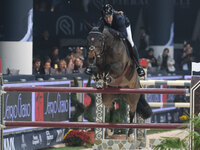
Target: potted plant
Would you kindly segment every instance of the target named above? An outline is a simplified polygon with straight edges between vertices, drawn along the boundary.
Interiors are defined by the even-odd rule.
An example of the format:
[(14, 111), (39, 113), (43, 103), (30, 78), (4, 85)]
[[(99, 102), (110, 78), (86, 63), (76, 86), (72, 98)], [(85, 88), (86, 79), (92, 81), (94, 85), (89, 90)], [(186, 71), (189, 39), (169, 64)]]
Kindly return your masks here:
[(90, 139), (91, 138), (87, 135), (89, 134), (83, 130), (77, 130), (71, 129), (65, 134), (64, 138), (64, 142), (65, 142), (67, 146), (81, 146), (87, 143), (89, 143)]
[[(172, 149), (183, 150), (187, 150), (188, 148), (188, 142), (190, 139), (191, 138), (193, 139), (194, 147), (193, 145), (193, 150), (197, 150), (197, 149), (199, 150), (200, 148), (200, 132), (199, 134), (200, 126), (200, 116), (196, 115), (193, 116), (195, 117), (190, 119), (193, 123), (195, 130), (196, 131), (187, 131), (189, 132), (188, 136), (183, 139), (171, 137), (164, 137), (164, 138), (161, 142), (161, 143), (155, 146), (154, 149), (154, 150), (158, 150), (162, 149), (163, 150)], [(187, 119), (190, 117), (182, 116), (183, 119)]]
[(88, 143), (90, 144), (94, 144), (95, 134), (94, 130), (92, 129), (90, 130), (88, 130), (87, 133), (89, 137), (89, 139)]

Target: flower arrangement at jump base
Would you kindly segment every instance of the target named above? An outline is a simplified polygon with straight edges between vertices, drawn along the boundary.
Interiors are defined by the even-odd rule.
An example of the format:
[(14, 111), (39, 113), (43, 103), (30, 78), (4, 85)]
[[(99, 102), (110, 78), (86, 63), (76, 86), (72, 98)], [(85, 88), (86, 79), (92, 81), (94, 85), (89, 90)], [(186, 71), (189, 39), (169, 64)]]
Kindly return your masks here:
[(87, 133), (88, 132), (86, 132), (82, 130), (77, 130), (71, 129), (65, 134), (64, 139), (64, 143), (65, 141), (66, 145), (71, 146), (81, 146), (87, 143), (89, 143), (90, 139), (90, 138)]

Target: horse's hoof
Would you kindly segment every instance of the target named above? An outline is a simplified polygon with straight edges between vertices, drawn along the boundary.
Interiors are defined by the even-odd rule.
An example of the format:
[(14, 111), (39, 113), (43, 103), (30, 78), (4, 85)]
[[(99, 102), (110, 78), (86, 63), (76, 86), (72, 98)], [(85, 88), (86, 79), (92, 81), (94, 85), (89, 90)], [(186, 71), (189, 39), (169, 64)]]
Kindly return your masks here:
[(133, 142), (134, 141), (134, 137), (133, 134), (130, 134), (128, 137), (128, 142)]
[(85, 74), (90, 75), (92, 75), (92, 69), (90, 68), (86, 68), (85, 70)]
[(107, 129), (107, 134), (108, 136), (112, 136), (114, 134), (114, 130), (112, 129)]
[(104, 82), (108, 84), (109, 83), (112, 81), (111, 78), (112, 77), (104, 77)]
[(137, 105), (137, 107), (136, 112), (144, 119), (146, 119), (152, 116), (152, 112), (153, 113), (151, 108), (144, 98), (144, 94), (143, 96), (142, 94)]

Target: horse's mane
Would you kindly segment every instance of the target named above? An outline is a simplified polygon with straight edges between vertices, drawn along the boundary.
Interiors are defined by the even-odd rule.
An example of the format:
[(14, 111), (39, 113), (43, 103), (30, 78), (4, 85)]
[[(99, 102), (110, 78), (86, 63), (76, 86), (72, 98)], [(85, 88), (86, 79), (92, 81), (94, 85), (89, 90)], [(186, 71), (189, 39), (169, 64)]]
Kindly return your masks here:
[(109, 32), (109, 28), (111, 27), (105, 26), (104, 27), (103, 34), (108, 36), (113, 35)]

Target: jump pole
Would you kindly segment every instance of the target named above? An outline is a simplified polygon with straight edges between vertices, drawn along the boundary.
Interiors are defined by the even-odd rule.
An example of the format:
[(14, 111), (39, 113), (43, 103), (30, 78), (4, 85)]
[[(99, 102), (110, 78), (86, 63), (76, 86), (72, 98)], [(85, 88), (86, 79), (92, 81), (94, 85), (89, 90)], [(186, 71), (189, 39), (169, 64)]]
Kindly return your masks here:
[(190, 108), (190, 103), (168, 103), (154, 102), (149, 102), (148, 104), (152, 107), (173, 107), (186, 108)]
[(91, 87), (53, 87), (20, 87), (14, 86), (12, 87), (7, 86), (3, 87), (4, 92), (5, 91), (16, 92), (59, 92), (78, 93), (94, 93), (113, 94), (126, 94), (130, 93), (149, 94), (171, 94), (184, 95), (190, 92), (189, 91), (188, 89), (178, 89), (172, 88), (168, 89), (150, 88), (112, 88), (105, 88), (99, 89)]
[(5, 121), (5, 126), (8, 127), (56, 127), (65, 128), (69, 127), (78, 128), (121, 128), (119, 129), (131, 128), (150, 129), (184, 129), (188, 127), (187, 125), (182, 124), (178, 123), (170, 124), (160, 123), (162, 124), (146, 123), (105, 123), (87, 122), (55, 122), (37, 121), (32, 122), (30, 121)]
[(172, 86), (187, 87), (190, 87), (191, 83), (191, 81), (189, 80), (140, 80), (140, 84), (143, 86), (159, 86), (163, 85)]

